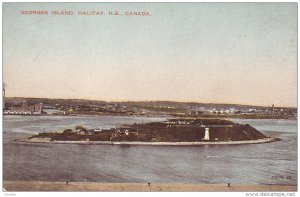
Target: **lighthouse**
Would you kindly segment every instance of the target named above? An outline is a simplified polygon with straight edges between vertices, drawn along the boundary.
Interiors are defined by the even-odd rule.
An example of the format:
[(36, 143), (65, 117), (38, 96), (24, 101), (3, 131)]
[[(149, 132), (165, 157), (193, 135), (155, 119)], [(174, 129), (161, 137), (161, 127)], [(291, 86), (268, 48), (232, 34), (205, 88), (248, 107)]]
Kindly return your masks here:
[(205, 128), (205, 135), (203, 139), (203, 140), (207, 140), (208, 142), (209, 138), (209, 128)]

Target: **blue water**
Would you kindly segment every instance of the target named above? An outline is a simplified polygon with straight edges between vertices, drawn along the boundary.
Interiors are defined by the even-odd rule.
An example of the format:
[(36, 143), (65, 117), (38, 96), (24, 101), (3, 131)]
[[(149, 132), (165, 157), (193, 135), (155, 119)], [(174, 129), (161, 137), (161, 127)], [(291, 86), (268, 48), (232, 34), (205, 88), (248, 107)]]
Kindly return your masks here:
[(128, 123), (129, 124), (164, 120), (166, 118), (127, 117), (105, 116), (82, 116), (68, 117), (46, 116), (4, 116), (3, 153), (3, 180), (63, 181), (86, 181), (109, 182), (130, 182), (143, 183), (147, 182), (166, 183), (224, 183), (255, 184), (297, 184), (297, 121), (291, 120), (233, 120), (243, 124), (248, 123), (266, 135), (278, 137), (282, 141), (262, 144), (228, 145), (182, 146), (140, 146), (96, 145), (56, 144), (27, 144), (15, 142), (12, 140), (24, 137), (29, 134), (46, 131), (60, 130), (78, 125), (83, 125), (89, 128), (107, 128), (114, 127), (118, 124)]

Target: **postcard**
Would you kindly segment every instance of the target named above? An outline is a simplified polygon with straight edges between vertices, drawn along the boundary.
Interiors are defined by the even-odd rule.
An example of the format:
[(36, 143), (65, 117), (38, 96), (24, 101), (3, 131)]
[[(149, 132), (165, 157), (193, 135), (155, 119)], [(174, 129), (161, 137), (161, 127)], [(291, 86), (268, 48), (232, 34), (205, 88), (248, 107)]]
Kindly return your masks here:
[[(255, 192), (246, 194), (255, 195), (259, 192), (280, 192), (287, 196), (294, 196), (297, 189), (297, 135), (297, 35), (298, 3), (92, 3), (35, 3), (7, 2), (2, 4), (3, 14), (3, 95), (2, 99), (3, 115), (3, 192), (34, 191), (98, 191), (131, 191), (154, 192), (164, 191), (181, 192)], [(265, 196), (269, 193), (259, 193)]]

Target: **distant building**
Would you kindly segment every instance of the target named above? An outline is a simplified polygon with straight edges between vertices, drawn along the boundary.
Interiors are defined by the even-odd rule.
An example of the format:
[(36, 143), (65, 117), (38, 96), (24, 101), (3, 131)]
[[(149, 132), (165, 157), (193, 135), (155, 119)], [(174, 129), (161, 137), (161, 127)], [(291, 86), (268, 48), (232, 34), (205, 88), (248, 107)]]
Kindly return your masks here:
[(34, 111), (31, 111), (31, 113), (36, 114), (42, 114), (43, 104), (41, 103), (37, 103), (39, 104), (34, 104)]
[(30, 112), (26, 101), (22, 101), (24, 102), (14, 104), (12, 105), (11, 110), (14, 114), (29, 114)]
[(236, 109), (234, 108), (229, 108), (230, 113), (234, 114), (236, 111)]
[(54, 115), (65, 115), (65, 112), (58, 109), (47, 109), (43, 108), (43, 112), (47, 113), (45, 114)]
[(25, 101), (20, 102), (22, 103), (16, 103), (12, 104), (12, 105), (9, 110), (6, 110), (5, 109), (4, 114), (42, 114), (43, 110), (43, 104), (41, 103), (36, 104), (28, 106), (28, 103)]
[(186, 114), (191, 115), (195, 115), (204, 114), (202, 113), (206, 112), (206, 108), (205, 107), (191, 106), (192, 107), (187, 107)]
[(117, 131), (120, 132), (126, 132), (127, 130), (127, 133), (130, 129), (131, 131), (131, 126), (130, 126), (126, 124), (121, 124), (123, 125), (117, 125)]

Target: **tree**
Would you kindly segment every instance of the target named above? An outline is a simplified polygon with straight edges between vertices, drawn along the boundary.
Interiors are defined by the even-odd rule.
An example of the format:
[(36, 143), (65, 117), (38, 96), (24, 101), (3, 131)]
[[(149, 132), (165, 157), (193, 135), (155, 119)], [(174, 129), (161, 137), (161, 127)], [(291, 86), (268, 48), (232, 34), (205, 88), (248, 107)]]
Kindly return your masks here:
[(81, 125), (78, 125), (74, 128), (77, 130), (87, 131), (88, 130)]
[(72, 129), (67, 129), (62, 132), (65, 134), (72, 133)]

